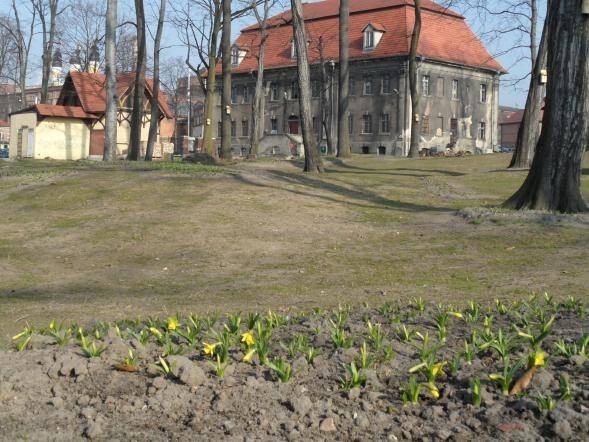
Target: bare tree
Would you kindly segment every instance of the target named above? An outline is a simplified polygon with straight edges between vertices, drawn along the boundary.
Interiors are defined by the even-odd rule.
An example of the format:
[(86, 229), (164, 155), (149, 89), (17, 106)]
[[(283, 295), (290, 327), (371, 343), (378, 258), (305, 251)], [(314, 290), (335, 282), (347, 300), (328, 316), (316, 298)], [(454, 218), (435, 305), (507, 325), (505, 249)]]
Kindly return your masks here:
[(103, 161), (111, 161), (116, 158), (117, 136), (117, 106), (118, 102), (116, 82), (116, 37), (117, 15), (117, 0), (108, 0), (107, 5), (107, 11), (105, 39), (105, 63), (106, 85), (106, 104), (105, 127), (105, 137)]
[(300, 115), (305, 156), (305, 164), (304, 171), (312, 173), (322, 173), (324, 170), (322, 161), (318, 151), (313, 133), (311, 115), (311, 96), (310, 77), (307, 50), (307, 40), (303, 15), (303, 8), (300, 0), (291, 0), (292, 20), (294, 39), (296, 49), (299, 91), (299, 111)]
[(133, 106), (131, 118), (131, 129), (129, 146), (127, 160), (138, 160), (141, 148), (141, 131), (144, 115), (145, 74), (146, 68), (146, 37), (144, 4), (143, 0), (135, 0), (136, 25), (137, 29), (137, 56), (135, 74), (133, 102)]
[(417, 124), (419, 120), (418, 116), (419, 98), (417, 71), (417, 54), (421, 30), (421, 4), (420, 0), (414, 0), (414, 11), (415, 21), (411, 37), (411, 41), (409, 57), (409, 76), (412, 114), (411, 123), (411, 136), (409, 156), (414, 158), (419, 156), (419, 125)]
[(59, 9), (59, 0), (31, 0), (32, 4), (38, 15), (42, 30), (42, 72), (41, 95), (41, 102), (46, 103), (48, 99), (48, 90), (53, 54), (53, 50), (56, 34), (57, 17), (64, 12), (65, 8)]
[(167, 0), (160, 0), (160, 4), (157, 24), (157, 28), (154, 40), (153, 59), (153, 87), (151, 103), (151, 117), (147, 145), (145, 159), (147, 161), (151, 161), (153, 156), (154, 146), (156, 140), (158, 127), (160, 116), (159, 105), (160, 83), (160, 54), (161, 38), (164, 26), (166, 6)]
[(564, 212), (580, 212), (589, 210), (580, 193), (581, 163), (583, 155), (589, 144), (589, 121), (586, 117), (589, 112), (589, 22), (586, 13), (582, 12), (583, 2), (576, 0), (549, 0), (547, 17), (548, 35), (548, 76), (546, 103), (541, 134), (531, 168), (525, 181), (518, 191), (503, 204), (507, 207), (518, 209), (528, 208)]
[(16, 83), (18, 78), (13, 74), (18, 71), (18, 54), (17, 45), (14, 36), (14, 23), (9, 16), (3, 14), (0, 18), (0, 83), (3, 82), (10, 81)]
[(351, 157), (351, 149), (349, 133), (349, 51), (349, 0), (340, 0), (339, 21), (339, 73), (338, 96), (338, 139), (337, 156), (342, 158)]
[(231, 148), (232, 140), (232, 129), (231, 100), (232, 92), (231, 69), (231, 0), (222, 0), (222, 9), (223, 13), (221, 43), (222, 73), (221, 121), (222, 125), (222, 132), (220, 158), (227, 160), (232, 158)]
[(103, 45), (105, 45), (105, 34), (107, 14), (107, 2), (98, 2), (94, 0), (69, 0), (69, 6), (59, 18), (58, 23), (57, 38), (56, 42), (59, 46), (63, 55), (68, 59), (75, 57), (79, 57), (81, 70), (87, 72), (92, 64), (90, 60), (93, 46), (96, 45), (100, 55), (99, 66), (106, 59), (101, 56), (107, 52)]

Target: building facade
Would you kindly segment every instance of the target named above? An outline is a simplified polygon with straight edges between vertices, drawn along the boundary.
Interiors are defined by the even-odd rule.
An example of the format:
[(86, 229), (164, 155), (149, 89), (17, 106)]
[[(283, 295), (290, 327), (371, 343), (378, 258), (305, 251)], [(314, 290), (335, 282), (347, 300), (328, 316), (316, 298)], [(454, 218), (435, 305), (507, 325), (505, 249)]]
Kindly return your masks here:
[[(506, 71), (486, 50), (465, 22), (464, 17), (429, 0), (422, 1), (422, 30), (418, 52), (418, 80), (420, 100), (418, 110), (411, 109), (408, 70), (408, 56), (413, 24), (414, 8), (412, 0), (350, 0), (349, 44), (350, 48), (349, 127), (353, 152), (386, 155), (406, 156), (409, 150), (411, 124), (419, 124), (420, 148), (425, 153), (445, 152), (449, 150), (489, 154), (498, 143), (498, 110), (499, 76)], [(264, 135), (261, 153), (290, 153), (300, 131), (296, 60), (290, 10), (269, 19), (265, 56), (263, 121)], [(322, 150), (327, 151), (328, 137), (336, 144), (336, 111), (337, 105), (339, 0), (329, 0), (321, 2), (304, 4), (304, 12), (311, 68), (313, 125)], [(260, 30), (257, 24), (244, 29), (234, 44), (232, 56), (232, 142), (234, 155), (249, 151), (249, 136), (251, 128), (251, 110), (260, 44)], [(210, 123), (218, 126), (221, 113), (219, 105), (216, 121)]]

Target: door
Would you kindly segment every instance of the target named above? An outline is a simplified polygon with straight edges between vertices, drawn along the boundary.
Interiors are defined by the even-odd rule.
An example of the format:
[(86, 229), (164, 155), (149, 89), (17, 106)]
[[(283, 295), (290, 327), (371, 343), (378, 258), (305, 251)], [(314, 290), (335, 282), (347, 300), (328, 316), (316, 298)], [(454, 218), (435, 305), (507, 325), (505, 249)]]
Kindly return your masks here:
[(28, 129), (27, 141), (26, 158), (33, 158), (34, 156), (34, 131), (33, 127)]
[(90, 146), (89, 155), (94, 156), (103, 156), (104, 152), (104, 142), (105, 144), (104, 136), (105, 130), (92, 130), (90, 140)]
[(299, 121), (298, 117), (294, 116), (290, 116), (288, 120), (289, 133), (292, 134), (298, 134), (299, 132)]

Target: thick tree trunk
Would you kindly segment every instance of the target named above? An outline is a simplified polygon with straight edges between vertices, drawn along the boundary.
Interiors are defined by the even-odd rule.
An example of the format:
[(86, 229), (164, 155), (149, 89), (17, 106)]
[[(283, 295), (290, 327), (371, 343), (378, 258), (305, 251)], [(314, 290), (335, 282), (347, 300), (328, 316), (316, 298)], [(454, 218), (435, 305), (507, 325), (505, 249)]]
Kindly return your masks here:
[(503, 205), (510, 208), (520, 209), (524, 208), (568, 212), (579, 212), (588, 210), (580, 191), (581, 165), (582, 157), (589, 144), (589, 121), (586, 117), (589, 113), (589, 15), (582, 14), (581, 7), (582, 2), (578, 0), (550, 0), (548, 8), (547, 20), (548, 30), (548, 76), (546, 102), (542, 130), (530, 171), (522, 187)]
[(116, 38), (117, 16), (117, 0), (108, 0), (107, 5), (106, 30), (105, 39), (105, 63), (106, 85), (106, 104), (105, 127), (105, 137), (103, 161), (111, 161), (116, 158), (117, 136), (117, 107), (118, 101), (116, 83)]
[(547, 25), (545, 24), (542, 34), (541, 40), (537, 56), (535, 58), (535, 66), (534, 64), (524, 112), (518, 131), (515, 149), (510, 163), (509, 168), (529, 168), (532, 162), (540, 133), (540, 124), (541, 112), (545, 90), (544, 86), (541, 82), (541, 71), (546, 68), (547, 48)]
[(339, 72), (338, 95), (338, 105), (337, 128), (338, 137), (337, 146), (337, 157), (344, 158), (351, 156), (351, 148), (349, 132), (349, 40), (348, 32), (349, 26), (349, 0), (340, 0), (339, 21)]
[(231, 132), (232, 126), (231, 100), (232, 92), (231, 69), (231, 0), (222, 0), (223, 18), (221, 46), (222, 56), (222, 90), (221, 111), (222, 131), (221, 148), (220, 157), (225, 160), (231, 159), (232, 155), (231, 149), (232, 141), (232, 136)]
[(144, 108), (145, 75), (146, 53), (145, 18), (143, 0), (135, 0), (137, 32), (137, 56), (133, 102), (133, 107), (131, 121), (131, 126), (130, 143), (127, 158), (133, 161), (138, 160), (141, 148), (141, 131), (143, 124)]
[[(151, 101), (151, 117), (146, 150), (145, 159), (147, 161), (151, 161), (153, 157), (154, 147), (157, 137), (157, 132), (160, 116), (159, 102), (160, 82), (160, 50), (161, 38), (163, 30), (165, 17), (165, 12), (167, 0), (161, 0), (160, 5), (157, 28), (154, 43), (153, 80), (153, 93)], [(191, 87), (189, 83), (187, 87)]]
[(301, 2), (300, 0), (291, 0), (292, 18), (294, 38), (297, 54), (298, 79), (299, 89), (299, 108), (305, 155), (305, 166), (304, 171), (314, 173), (319, 172), (323, 172), (323, 164), (320, 156), (318, 152), (313, 132), (311, 116), (311, 99), (310, 76), (307, 52), (307, 42)]
[[(215, 2), (215, 10), (212, 22), (212, 28), (208, 44), (208, 67), (205, 91), (205, 99), (203, 139), (203, 151), (210, 159), (215, 160), (218, 158), (218, 152), (213, 140), (214, 134), (213, 130), (214, 112), (216, 105), (216, 98), (217, 94), (216, 87), (216, 72), (218, 44), (218, 38), (221, 28), (222, 9), (219, 6), (218, 2)], [(196, 70), (197, 75), (201, 74)]]
[(409, 156), (414, 158), (419, 156), (419, 126), (417, 117), (419, 114), (419, 97), (417, 71), (417, 53), (421, 29), (421, 9), (420, 0), (414, 0), (415, 22), (412, 34), (409, 58), (409, 72), (410, 88), (412, 115), (411, 120), (411, 136)]
[(48, 91), (52, 60), (56, 26), (57, 11), (59, 0), (49, 0), (48, 4), (49, 12), (49, 29), (47, 30), (46, 18), (43, 13), (44, 9), (39, 2), (39, 15), (42, 23), (43, 41), (42, 68), (41, 99), (41, 103), (48, 103)]

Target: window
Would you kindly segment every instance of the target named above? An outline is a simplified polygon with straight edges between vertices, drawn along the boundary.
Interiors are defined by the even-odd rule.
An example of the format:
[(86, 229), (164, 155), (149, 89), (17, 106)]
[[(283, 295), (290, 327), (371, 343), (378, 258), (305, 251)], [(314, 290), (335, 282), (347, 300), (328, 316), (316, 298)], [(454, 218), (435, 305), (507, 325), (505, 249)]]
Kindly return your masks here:
[(276, 82), (272, 82), (270, 88), (270, 100), (273, 101), (277, 101), (278, 99), (278, 94), (279, 90), (278, 89), (278, 85)]
[(362, 133), (367, 134), (371, 134), (372, 132), (372, 116), (369, 114), (364, 114), (363, 117), (363, 129)]
[(231, 65), (233, 66), (237, 66), (239, 63), (239, 50), (237, 47), (233, 47), (231, 50)]
[(243, 91), (243, 103), (248, 103), (249, 101), (249, 86), (244, 86)]
[(350, 135), (354, 134), (353, 133), (353, 123), (354, 121), (353, 116), (351, 113), (348, 118), (349, 132)]
[(321, 121), (318, 117), (314, 116), (312, 119), (312, 124), (315, 135), (316, 137), (321, 131)]
[(485, 84), (481, 84), (480, 87), (480, 101), (481, 103), (485, 103), (487, 100), (487, 85)]
[(351, 96), (355, 95), (355, 90), (356, 84), (355, 80), (350, 78), (349, 81), (349, 95)]
[(369, 29), (367, 29), (364, 33), (364, 49), (370, 49), (374, 48), (374, 34), (373, 30)]
[(320, 85), (319, 81), (315, 80), (313, 80), (311, 84), (311, 89), (312, 97), (315, 98), (319, 97), (320, 95)]
[(429, 75), (423, 75), (422, 78), (422, 95), (426, 96), (430, 95), (430, 79)]
[(231, 91), (231, 103), (233, 104), (237, 103), (237, 86), (232, 86)]
[(380, 132), (383, 133), (390, 133), (390, 115), (387, 113), (382, 113), (381, 116), (381, 123)]
[(236, 123), (233, 119), (231, 122), (231, 136), (234, 137), (236, 136)]
[(384, 94), (389, 94), (392, 92), (391, 87), (391, 80), (390, 76), (386, 75), (382, 77), (381, 86), (381, 93)]
[(249, 136), (249, 123), (248, 119), (244, 118), (242, 121), (242, 136)]
[(368, 77), (364, 79), (363, 88), (363, 95), (372, 95), (373, 91), (373, 82), (372, 78)]
[(422, 116), (421, 129), (421, 133), (424, 135), (429, 135), (429, 130), (430, 132), (429, 125), (429, 116), (425, 115)]
[(217, 137), (220, 138), (222, 138), (222, 123), (220, 120), (218, 123), (218, 133)]
[(437, 80), (436, 89), (436, 93), (437, 97), (443, 97), (444, 95), (444, 78), (442, 77), (438, 77)]
[(484, 122), (479, 122), (478, 129), (478, 138), (482, 140), (485, 140), (486, 134), (486, 123)]
[(450, 121), (450, 126), (451, 136), (455, 138), (456, 137), (458, 136), (458, 121), (456, 118), (452, 118)]
[(452, 84), (451, 99), (453, 100), (457, 100), (458, 98), (458, 80), (452, 80)]
[(275, 134), (277, 133), (277, 129), (278, 125), (277, 126), (277, 121), (276, 117), (272, 117), (270, 121), (271, 123), (271, 133)]
[(297, 82), (296, 80), (291, 82), (290, 94), (290, 98), (292, 99), (296, 99), (299, 97), (299, 93), (298, 80)]

